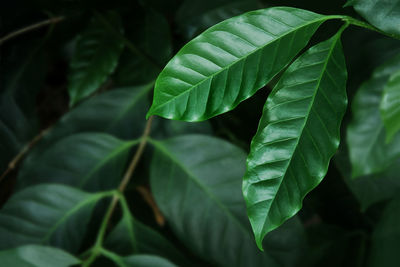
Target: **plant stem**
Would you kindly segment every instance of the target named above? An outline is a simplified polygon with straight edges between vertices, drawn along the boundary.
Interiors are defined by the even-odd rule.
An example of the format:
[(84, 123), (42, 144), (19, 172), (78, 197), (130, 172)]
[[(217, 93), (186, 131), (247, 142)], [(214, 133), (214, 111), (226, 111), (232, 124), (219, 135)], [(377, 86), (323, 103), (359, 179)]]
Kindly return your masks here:
[(90, 266), (99, 255), (102, 250), (103, 250), (102, 245), (106, 232), (108, 224), (117, 205), (120, 199), (123, 198), (123, 193), (131, 178), (144, 151), (145, 146), (146, 146), (151, 129), (152, 122), (154, 118), (152, 115), (147, 122), (143, 133), (140, 139), (140, 142), (138, 148), (135, 153), (130, 164), (129, 165), (119, 186), (118, 191), (113, 197), (102, 221), (96, 241), (94, 245), (91, 250), (91, 253), (88, 259), (84, 261), (82, 266), (86, 267)]
[(45, 26), (57, 23), (65, 19), (66, 18), (61, 16), (59, 17), (55, 17), (26, 27), (20, 29), (10, 33), (6, 35), (0, 39), (0, 45), (1, 45), (5, 42), (15, 37), (30, 31), (38, 29)]
[(12, 171), (15, 169), (15, 168), (23, 158), (37, 142), (41, 140), (44, 135), (49, 131), (51, 127), (48, 128), (42, 131), (36, 136), (26, 145), (23, 148), (12, 160), (8, 165), (8, 168), (4, 171), (0, 177), (0, 182)]

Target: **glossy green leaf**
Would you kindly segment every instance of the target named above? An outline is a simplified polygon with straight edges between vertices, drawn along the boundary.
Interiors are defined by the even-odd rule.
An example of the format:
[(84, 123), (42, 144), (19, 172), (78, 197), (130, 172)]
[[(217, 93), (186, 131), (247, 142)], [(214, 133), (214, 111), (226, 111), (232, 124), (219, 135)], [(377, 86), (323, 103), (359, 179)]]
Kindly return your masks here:
[(136, 220), (131, 214), (127, 207), (123, 207), (123, 216), (117, 225), (113, 229), (107, 237), (105, 241), (105, 246), (120, 255), (139, 254), (137, 253), (154, 254), (164, 257), (181, 266), (190, 266), (190, 264), (180, 252), (165, 238), (158, 232)]
[(122, 177), (125, 170), (125, 165), (128, 159), (130, 148), (139, 141), (121, 141), (108, 134), (96, 133), (82, 133), (69, 136), (55, 143), (51, 147), (35, 157), (29, 157), (25, 162), (18, 175), (18, 188), (20, 189), (34, 184), (45, 183), (60, 183), (69, 185), (90, 191), (96, 191), (109, 190), (117, 187)]
[(210, 28), (184, 46), (167, 65), (158, 77), (155, 87), (153, 103), (148, 115), (158, 115), (166, 118), (189, 121), (201, 121), (231, 110), (244, 100), (250, 97), (259, 89), (264, 86), (278, 73), (287, 66), (296, 54), (303, 48), (322, 22), (330, 18), (307, 11), (299, 9), (283, 7), (272, 8), (254, 11), (229, 19)]
[(388, 33), (393, 34), (400, 36), (400, 0), (356, 0), (352, 1), (351, 5), (353, 5), (355, 10), (369, 22), (373, 25), (382, 30)]
[(79, 248), (94, 206), (99, 199), (105, 197), (105, 193), (90, 194), (62, 185), (46, 184), (30, 187), (14, 194), (3, 207), (0, 211), (0, 249), (7, 249), (26, 244), (35, 244), (50, 245), (64, 249), (75, 253)]
[(0, 263), (2, 266), (13, 267), (55, 267), (53, 266), (62, 267), (67, 267), (81, 263), (80, 260), (69, 254), (59, 249), (48, 247), (36, 245), (26, 245), (17, 248), (8, 250), (0, 251)]
[(400, 134), (396, 134), (388, 145), (385, 141), (386, 135), (384, 125), (381, 119), (379, 108), (384, 88), (391, 74), (400, 69), (400, 54), (374, 71), (371, 78), (361, 86), (353, 100), (352, 107), (352, 120), (347, 129), (347, 142), (349, 150), (352, 167), (352, 178), (382, 172), (389, 166), (400, 156)]
[(128, 257), (124, 257), (123, 260), (124, 266), (129, 267), (155, 267), (153, 266), (162, 267), (173, 267), (177, 266), (173, 264), (167, 260), (158, 256), (152, 255), (133, 255)]
[[(215, 265), (232, 266), (282, 266), (281, 262), (285, 262), (284, 266), (292, 266), (297, 258), (296, 248), (300, 247), (301, 239), (296, 224), (288, 224), (283, 232), (276, 232), (266, 242), (266, 252), (262, 253), (258, 251), (252, 238), (250, 226), (245, 211), (245, 205), (240, 189), (241, 179), (245, 170), (245, 153), (240, 149), (224, 141), (215, 138), (199, 135), (187, 135), (160, 142), (151, 140), (155, 150), (150, 172), (151, 188), (157, 204), (165, 216), (172, 229), (182, 242), (197, 255)], [(283, 247), (289, 250), (284, 251)]]
[(387, 140), (389, 143), (400, 129), (400, 71), (395, 72), (397, 73), (392, 74), (389, 80), (384, 89), (383, 95), (380, 107), (381, 111), (381, 115), (387, 132)]
[(383, 267), (396, 266), (399, 261), (399, 257), (400, 243), (398, 242), (400, 238), (400, 198), (397, 198), (390, 202), (383, 212), (382, 216), (380, 220), (376, 226), (373, 232), (371, 240), (371, 246), (369, 251), (368, 266), (373, 267)]
[(330, 160), (338, 148), (340, 135), (339, 128), (347, 106), (346, 85), (346, 67), (340, 39), (340, 32), (333, 37), (311, 48), (294, 62), (285, 72), (266, 102), (257, 132), (251, 143), (251, 150), (247, 160), (247, 169), (243, 183), (243, 191), (247, 206), (248, 215), (253, 228), (257, 244), (261, 250), (264, 236), (300, 210), (304, 196), (319, 184), (326, 174)]
[[(123, 48), (123, 43), (120, 38), (116, 38), (114, 34), (102, 24), (99, 18), (93, 18), (87, 27), (78, 38), (74, 54), (70, 64), (69, 83), (68, 90), (70, 97), (70, 105), (72, 106), (96, 91), (102, 85), (117, 66), (118, 60)], [(111, 13), (106, 18), (118, 31), (122, 31), (120, 19), (116, 13)]]

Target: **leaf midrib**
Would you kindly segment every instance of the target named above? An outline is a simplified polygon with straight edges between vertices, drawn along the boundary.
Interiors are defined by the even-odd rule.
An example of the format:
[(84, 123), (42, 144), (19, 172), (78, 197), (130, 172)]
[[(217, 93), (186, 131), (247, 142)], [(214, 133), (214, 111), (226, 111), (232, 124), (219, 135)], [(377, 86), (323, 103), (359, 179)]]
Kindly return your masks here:
[(215, 202), (225, 214), (233, 220), (246, 235), (250, 233), (249, 232), (241, 223), (220, 201), (217, 197), (213, 195), (213, 193), (209, 191), (207, 187), (206, 187), (199, 181), (195, 175), (191, 173), (189, 169), (188, 169), (180, 162), (178, 158), (173, 155), (161, 142), (151, 139), (148, 140), (155, 148), (166, 156), (186, 173), (189, 178), (207, 195), (211, 198), (210, 199), (215, 201)]
[[(205, 82), (211, 79), (216, 76), (220, 73), (229, 69), (234, 65), (235, 65), (239, 62), (246, 59), (247, 58), (251, 55), (258, 52), (258, 51), (263, 49), (267, 46), (271, 44), (271, 43), (278, 42), (285, 37), (297, 31), (301, 28), (303, 28), (320, 21), (322, 23), (330, 19), (334, 19), (338, 17), (334, 16), (324, 16), (320, 15), (321, 17), (317, 19), (311, 21), (307, 23), (301, 25), (301, 26), (287, 32), (283, 35), (277, 38), (272, 40), (264, 45), (259, 47), (242, 57), (234, 61), (223, 68), (222, 68), (213, 74), (207, 77), (201, 81), (193, 85), (184, 91), (175, 96), (169, 100), (166, 101), (162, 104), (157, 106), (154, 110), (154, 111), (158, 110), (162, 107), (176, 100), (176, 99), (198, 87)], [(157, 86), (157, 80), (156, 82), (156, 88)], [(154, 112), (150, 113), (154, 115)], [(197, 38), (193, 39), (196, 40)]]
[[(304, 120), (303, 126), (301, 128), (301, 133), (299, 136), (295, 145), (295, 149), (286, 166), (284, 175), (283, 175), (281, 180), (276, 191), (277, 192), (272, 199), (271, 203), (268, 209), (268, 212), (266, 218), (268, 218), (270, 214), (271, 208), (276, 200), (276, 197), (281, 188), (281, 186), (284, 181), (289, 167), (294, 156), (297, 152), (298, 146), (299, 148), (299, 143), (304, 131), (306, 125), (308, 121), (311, 110), (314, 104), (315, 99), (323, 77), (327, 68), (328, 63), (330, 58), (331, 58), (333, 51), (336, 46), (337, 43), (340, 38), (341, 34), (337, 33), (334, 41), (333, 41), (328, 54), (326, 58), (326, 60), (323, 66), (320, 77), (319, 77), (315, 92), (313, 96)], [(264, 230), (266, 224), (266, 220), (264, 220), (264, 224), (263, 225), (262, 230)]]

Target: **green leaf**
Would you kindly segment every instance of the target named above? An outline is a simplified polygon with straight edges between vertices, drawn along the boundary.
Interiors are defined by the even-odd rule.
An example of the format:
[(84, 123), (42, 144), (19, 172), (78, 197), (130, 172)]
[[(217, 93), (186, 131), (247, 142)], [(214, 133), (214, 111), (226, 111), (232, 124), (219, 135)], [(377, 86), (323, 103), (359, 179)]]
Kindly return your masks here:
[(117, 225), (113, 229), (107, 237), (105, 241), (105, 246), (120, 255), (125, 255), (141, 253), (159, 255), (168, 259), (182, 266), (190, 266), (190, 264), (180, 252), (166, 239), (159, 233), (151, 228), (143, 224), (134, 218), (130, 212), (128, 206), (123, 206), (123, 216)]
[[(157, 204), (165, 216), (173, 231), (187, 247), (200, 257), (214, 265), (231, 266), (282, 266), (279, 262), (291, 262), (285, 266), (292, 266), (296, 260), (298, 255), (295, 251), (299, 246), (301, 238), (295, 224), (287, 225), (282, 232), (277, 232), (266, 241), (267, 253), (261, 253), (257, 250), (251, 235), (251, 229), (245, 211), (245, 205), (240, 189), (241, 179), (245, 169), (245, 153), (240, 149), (224, 141), (210, 137), (198, 135), (188, 135), (170, 139), (162, 142), (150, 140), (155, 148), (155, 153), (151, 164), (150, 175), (151, 188)], [(288, 250), (282, 251), (283, 246)]]
[(400, 0), (356, 0), (351, 3), (356, 11), (369, 22), (376, 27), (390, 34), (399, 35), (400, 37), (400, 15)]
[(147, 116), (158, 115), (170, 119), (190, 121), (199, 121), (207, 119), (235, 108), (239, 103), (253, 95), (257, 90), (264, 86), (278, 73), (287, 66), (296, 54), (303, 48), (322, 22), (330, 18), (307, 11), (299, 9), (283, 7), (274, 7), (267, 9), (254, 11), (229, 19), (210, 28), (184, 46), (167, 65), (158, 77), (155, 87), (153, 104)]
[(46, 184), (30, 187), (13, 195), (3, 207), (0, 211), (0, 249), (7, 249), (26, 244), (35, 244), (50, 245), (64, 249), (68, 251), (75, 252), (80, 248), (80, 244), (84, 234), (93, 209), (97, 201), (108, 194), (103, 193), (91, 194), (80, 191), (76, 189), (61, 185)]
[[(70, 97), (70, 106), (73, 106), (96, 91), (102, 85), (117, 66), (118, 60), (123, 48), (123, 43), (121, 39), (114, 36), (102, 23), (98, 18), (93, 18), (87, 27), (78, 38), (74, 54), (70, 64), (69, 83), (68, 90)], [(122, 31), (121, 21), (116, 13), (108, 13), (107, 20), (119, 30), (117, 31)]]
[(400, 198), (398, 197), (388, 204), (388, 205), (385, 209), (381, 218), (379, 222), (376, 226), (373, 232), (371, 240), (371, 246), (369, 252), (368, 266), (375, 267), (373, 266), (385, 267), (394, 266), (398, 265), (399, 257), (398, 253), (400, 249), (400, 243), (398, 242), (400, 238)]
[(122, 259), (125, 266), (128, 267), (155, 267), (153, 266), (162, 267), (173, 267), (177, 266), (173, 264), (167, 260), (158, 256), (152, 255), (134, 255), (126, 257)]
[(258, 246), (262, 250), (262, 240), (267, 233), (278, 227), (286, 220), (295, 214), (301, 209), (302, 201), (306, 194), (318, 185), (326, 174), (330, 160), (338, 148), (340, 135), (339, 128), (347, 105), (346, 86), (347, 75), (345, 61), (340, 40), (339, 32), (334, 37), (311, 48), (294, 62), (285, 72), (266, 102), (257, 132), (251, 143), (251, 150), (247, 160), (247, 169), (243, 183), (243, 193), (246, 201), (248, 214)]
[(384, 125), (381, 119), (379, 108), (384, 88), (391, 75), (396, 71), (400, 70), (400, 55), (398, 55), (374, 71), (371, 78), (361, 86), (353, 100), (352, 107), (353, 118), (347, 129), (347, 142), (349, 150), (352, 167), (352, 178), (382, 172), (396, 160), (400, 155), (400, 134), (396, 134), (392, 139), (391, 143), (387, 144), (385, 140), (386, 135)]
[(61, 139), (73, 134), (85, 132), (101, 132), (108, 133), (118, 138), (131, 140), (140, 137), (143, 131), (145, 123), (145, 114), (149, 105), (146, 100), (148, 93), (153, 85), (143, 85), (145, 86), (130, 87), (112, 90), (89, 99), (64, 115), (31, 151), (24, 162), (33, 161), (40, 156), (53, 145)]
[(2, 266), (17, 267), (52, 267), (56, 266), (61, 267), (70, 267), (68, 266), (79, 264), (80, 260), (69, 254), (59, 249), (49, 247), (34, 245), (26, 245), (13, 249), (5, 250), (0, 252), (0, 261)]
[(18, 181), (18, 189), (25, 188), (32, 185), (42, 183), (60, 183), (69, 185), (90, 191), (97, 191), (108, 190), (116, 188), (122, 177), (124, 172), (130, 149), (137, 141), (122, 141), (110, 135), (99, 133), (82, 133), (66, 137), (53, 145), (36, 157), (30, 157), (25, 161), (23, 166), (19, 172)]
[(386, 141), (390, 142), (398, 131), (400, 130), (400, 70), (390, 76), (389, 80), (384, 89), (382, 100), (380, 105), (381, 115), (387, 132), (387, 136)]

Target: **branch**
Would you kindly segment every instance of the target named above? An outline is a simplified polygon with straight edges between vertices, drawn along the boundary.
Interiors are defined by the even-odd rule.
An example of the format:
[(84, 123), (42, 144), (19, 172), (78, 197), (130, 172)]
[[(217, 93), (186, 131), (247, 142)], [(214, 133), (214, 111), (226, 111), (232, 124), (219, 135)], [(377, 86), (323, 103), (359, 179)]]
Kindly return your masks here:
[(86, 267), (90, 266), (101, 253), (103, 240), (106, 233), (107, 226), (118, 203), (120, 197), (123, 193), (131, 178), (144, 151), (145, 146), (146, 146), (151, 129), (152, 122), (154, 117), (152, 115), (147, 122), (143, 133), (140, 140), (139, 146), (134, 155), (131, 162), (128, 167), (120, 184), (118, 188), (118, 194), (114, 195), (108, 208), (106, 212), (99, 230), (95, 245), (93, 247), (90, 251), (90, 256), (83, 262), (82, 266)]
[(42, 131), (29, 142), (13, 159), (8, 165), (8, 168), (4, 171), (0, 177), (0, 182), (12, 171), (14, 170), (19, 163), (23, 158), (37, 142), (41, 140), (44, 135), (49, 131), (51, 127), (48, 128)]
[(55, 17), (26, 27), (20, 29), (10, 33), (6, 35), (0, 39), (0, 45), (1, 45), (5, 42), (15, 37), (30, 31), (38, 29), (48, 25), (55, 24), (65, 19), (66, 18), (61, 16), (59, 17)]

